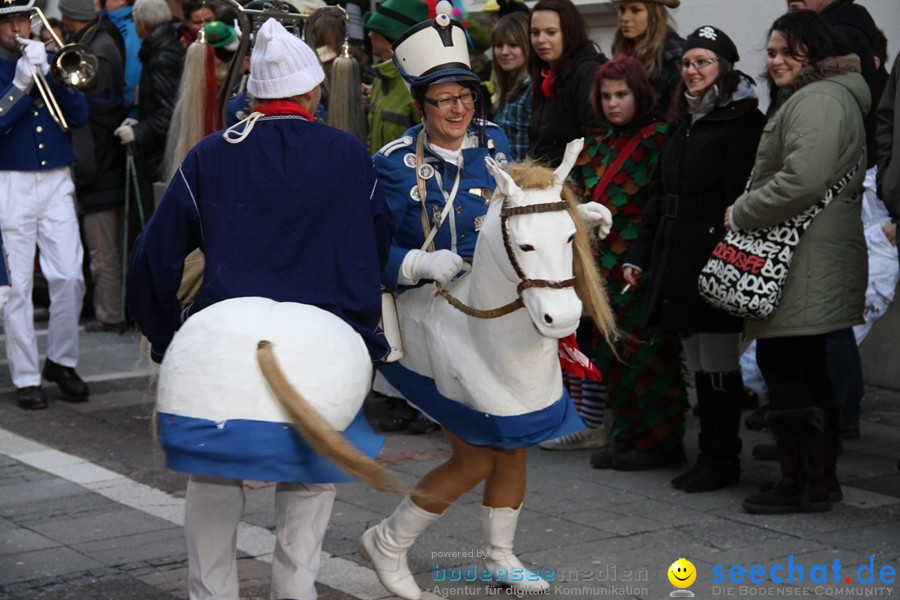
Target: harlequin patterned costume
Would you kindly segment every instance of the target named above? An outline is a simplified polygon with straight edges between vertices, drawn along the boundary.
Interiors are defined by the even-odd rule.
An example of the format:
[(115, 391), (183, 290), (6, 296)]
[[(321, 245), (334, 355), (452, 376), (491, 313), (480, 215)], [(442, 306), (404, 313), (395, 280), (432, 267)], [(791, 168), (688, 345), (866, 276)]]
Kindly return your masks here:
[[(605, 240), (598, 240), (595, 246), (597, 266), (605, 283), (624, 339), (617, 349), (621, 359), (615, 357), (610, 347), (591, 328), (588, 335), (578, 336), (589, 341), (583, 348), (594, 361), (603, 376), (607, 391), (607, 406), (612, 410), (615, 420), (612, 431), (613, 439), (635, 445), (640, 450), (655, 448), (667, 449), (680, 443), (684, 432), (684, 415), (688, 405), (681, 364), (681, 346), (678, 336), (660, 333), (653, 327), (642, 326), (647, 286), (639, 286), (623, 293), (625, 282), (623, 275), (624, 258), (637, 235), (641, 217), (649, 198), (651, 176), (659, 158), (667, 128), (665, 122), (659, 122), (633, 151), (598, 200), (613, 213), (613, 228)], [(571, 175), (572, 181), (584, 191), (583, 202), (591, 201), (594, 188), (622, 149), (642, 129), (656, 119), (649, 117), (624, 127), (612, 126), (592, 133)]]

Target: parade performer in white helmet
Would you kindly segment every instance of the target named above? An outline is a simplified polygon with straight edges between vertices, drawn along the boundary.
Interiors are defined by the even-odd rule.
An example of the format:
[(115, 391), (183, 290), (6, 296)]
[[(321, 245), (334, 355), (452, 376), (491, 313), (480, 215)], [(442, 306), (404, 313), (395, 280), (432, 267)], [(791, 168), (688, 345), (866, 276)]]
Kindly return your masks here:
[[(449, 18), (449, 2), (440, 2), (435, 19), (416, 24), (394, 42), (393, 59), (409, 88), (423, 120), (395, 141), (384, 146), (375, 157), (375, 165), (398, 228), (383, 279), (385, 284), (400, 292), (428, 282), (447, 283), (463, 271), (465, 263), (471, 259), (496, 183), (485, 162), (486, 156), (502, 166), (508, 162), (510, 153), (507, 137), (499, 127), (483, 119), (489, 100), (470, 64), (465, 32), (460, 23)], [(585, 427), (566, 394), (545, 410), (511, 417), (494, 418), (438, 393), (433, 382), (395, 362), (378, 367), (381, 373), (404, 397), (442, 424), (452, 450), (451, 458), (424, 476), (390, 516), (363, 534), (360, 551), (370, 559), (382, 584), (398, 597), (415, 600), (422, 594), (408, 566), (406, 554), (419, 535), (463, 494), (484, 480), (482, 516), (483, 566), (519, 592), (547, 591), (549, 584), (533, 569), (525, 568), (513, 552), (513, 541), (525, 493), (526, 451), (529, 446)], [(605, 208), (595, 204), (583, 211), (584, 223), (592, 227), (612, 223)], [(452, 368), (464, 369), (464, 358)], [(432, 232), (433, 248), (426, 241)], [(438, 338), (429, 343), (445, 343)]]

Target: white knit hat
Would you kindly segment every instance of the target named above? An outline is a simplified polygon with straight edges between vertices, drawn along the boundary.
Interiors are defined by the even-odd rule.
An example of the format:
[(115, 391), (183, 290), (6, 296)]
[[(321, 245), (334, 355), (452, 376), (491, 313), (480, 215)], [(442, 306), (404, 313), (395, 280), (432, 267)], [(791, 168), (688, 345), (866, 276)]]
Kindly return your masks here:
[(290, 33), (276, 20), (270, 18), (265, 21), (258, 31), (251, 56), (250, 73), (247, 88), (250, 95), (259, 99), (282, 99), (304, 94), (312, 90), (324, 80), (325, 74), (314, 51), (304, 42)]

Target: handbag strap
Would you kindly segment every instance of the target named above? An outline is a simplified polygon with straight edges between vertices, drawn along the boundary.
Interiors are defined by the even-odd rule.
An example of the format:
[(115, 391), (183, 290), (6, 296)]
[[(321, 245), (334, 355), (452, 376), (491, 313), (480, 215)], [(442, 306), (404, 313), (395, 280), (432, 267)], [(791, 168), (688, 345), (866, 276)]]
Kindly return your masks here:
[(619, 170), (624, 163), (636, 149), (638, 145), (652, 133), (657, 128), (657, 123), (651, 123), (638, 131), (621, 150), (615, 159), (606, 170), (598, 183), (594, 188), (592, 195), (592, 201), (597, 202), (605, 191), (614, 176)]
[(807, 229), (811, 223), (812, 219), (828, 206), (847, 186), (856, 174), (862, 161), (862, 157), (860, 157), (850, 170), (843, 176), (836, 181), (825, 193), (824, 197), (816, 203), (794, 217), (794, 222), (803, 232)]

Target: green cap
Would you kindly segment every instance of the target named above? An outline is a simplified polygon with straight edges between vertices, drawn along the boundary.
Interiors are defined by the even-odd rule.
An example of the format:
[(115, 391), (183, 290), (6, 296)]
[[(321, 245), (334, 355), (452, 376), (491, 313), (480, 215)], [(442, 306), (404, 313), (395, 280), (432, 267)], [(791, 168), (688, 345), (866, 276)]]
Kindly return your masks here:
[(214, 48), (226, 46), (236, 39), (237, 36), (234, 28), (220, 21), (212, 21), (204, 26), (204, 31), (206, 35), (207, 42)]
[(429, 8), (424, 0), (384, 0), (377, 6), (375, 11), (370, 11), (365, 14), (363, 21), (364, 28), (382, 35), (389, 41), (393, 42), (402, 36), (407, 29), (429, 18)]

